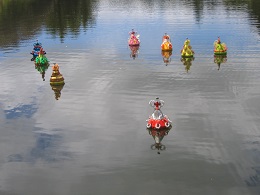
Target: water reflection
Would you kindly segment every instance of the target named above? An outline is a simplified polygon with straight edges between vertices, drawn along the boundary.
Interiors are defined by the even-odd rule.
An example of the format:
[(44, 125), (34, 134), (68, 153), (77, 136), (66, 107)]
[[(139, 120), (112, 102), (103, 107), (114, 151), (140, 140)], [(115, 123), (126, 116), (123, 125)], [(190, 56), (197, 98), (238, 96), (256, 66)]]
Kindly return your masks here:
[(227, 61), (227, 56), (225, 55), (214, 55), (214, 63), (216, 63), (218, 67), (218, 70), (220, 70), (220, 67), (222, 63), (226, 63)]
[[(40, 31), (41, 27), (44, 26), (49, 34), (54, 36), (58, 36), (63, 43), (65, 37), (69, 35), (78, 36), (82, 27), (85, 30), (95, 24), (95, 15), (93, 9), (99, 1), (83, 0), (66, 1), (58, 0), (44, 0), (40, 4), (33, 1), (0, 1), (0, 25), (1, 29), (0, 38), (0, 46), (16, 45), (22, 40), (29, 39)], [(250, 22), (259, 29), (260, 27), (260, 10), (259, 12), (260, 1), (256, 0), (246, 1), (238, 1), (226, 0), (222, 2), (226, 11), (234, 10), (243, 11), (251, 10), (248, 13), (251, 19)], [(202, 21), (203, 10), (209, 8), (214, 10), (214, 7), (217, 7), (218, 3), (210, 1), (197, 0), (187, 1), (187, 0), (183, 3), (188, 7), (193, 8), (197, 22)], [(156, 1), (147, 1), (142, 5), (152, 9), (157, 3)], [(170, 6), (165, 2), (160, 2), (161, 6)], [(172, 2), (174, 6), (177, 2)], [(129, 1), (124, 3), (129, 4)]]
[(55, 162), (64, 160), (69, 159), (72, 157), (71, 153), (63, 151), (58, 147), (61, 142), (62, 138), (60, 135), (54, 134), (41, 133), (37, 133), (36, 136), (37, 137), (36, 139), (35, 146), (31, 149), (30, 154), (31, 159), (29, 160), (33, 162), (39, 159), (49, 162)]
[(0, 1), (0, 27), (1, 31), (0, 36), (0, 46), (3, 47), (7, 46), (11, 43), (13, 45), (18, 45), (21, 40), (28, 39), (34, 35), (38, 32), (42, 24), (43, 20), (42, 16), (46, 14), (51, 5), (52, 0), (47, 0), (40, 3), (36, 3), (33, 1), (12, 1)]
[(166, 146), (163, 144), (162, 143), (163, 138), (167, 135), (168, 135), (168, 134), (172, 127), (165, 129), (159, 129), (161, 130), (155, 129), (147, 129), (148, 133), (152, 136), (155, 142), (155, 143), (151, 145), (151, 149), (153, 150), (157, 150), (157, 152), (159, 155), (161, 150), (162, 151), (166, 149)]
[(37, 109), (36, 103), (32, 102), (34, 103), (28, 104), (23, 104), (15, 106), (15, 107), (4, 110), (5, 115), (6, 119), (16, 119), (22, 117), (30, 118), (36, 113), (38, 108)]
[(251, 169), (255, 172), (254, 175), (251, 176), (247, 179), (246, 179), (245, 183), (246, 181), (247, 186), (253, 187), (260, 186), (260, 167), (254, 167)]
[[(71, 160), (73, 157), (72, 153), (69, 152), (64, 150), (64, 148), (61, 148), (60, 145), (62, 142), (63, 137), (61, 135), (57, 134), (40, 133), (36, 133), (35, 136), (36, 139), (34, 144), (31, 147), (28, 152), (18, 153), (11, 154), (7, 156), (7, 160), (9, 163), (14, 162), (24, 162), (37, 163), (38, 161), (39, 160), (44, 161), (50, 163), (59, 162), (67, 160)], [(60, 129), (54, 129), (57, 131)], [(41, 130), (43, 129), (38, 129)]]
[(87, 0), (76, 0), (72, 1), (54, 0), (56, 1), (52, 1), (52, 5), (49, 7), (51, 8), (48, 15), (47, 16), (46, 23), (48, 30), (49, 33), (55, 36), (59, 36), (62, 43), (68, 33), (73, 35), (75, 37), (79, 36), (81, 26), (85, 29), (94, 24), (95, 21), (94, 18), (92, 10), (93, 4), (95, 4), (95, 1)]
[(61, 96), (61, 92), (64, 86), (64, 84), (62, 85), (52, 85), (50, 84), (51, 87), (54, 92), (55, 98), (57, 100), (59, 100)]
[(34, 147), (32, 148), (30, 153), (34, 160), (35, 159), (41, 158), (44, 159), (48, 161), (51, 160), (51, 161), (54, 159), (51, 159), (52, 155), (50, 155), (50, 150), (51, 148), (55, 148), (55, 142), (60, 139), (60, 136), (58, 135), (52, 135), (44, 133), (41, 133), (37, 134), (37, 137), (36, 142)]
[(186, 72), (188, 73), (190, 70), (191, 65), (192, 67), (192, 61), (196, 60), (195, 59), (194, 57), (182, 57), (180, 60), (183, 64), (185, 67)]
[[(70, 77), (70, 90), (61, 94), (64, 84), (49, 86), (43, 85), (39, 73), (32, 67), (30, 71), (24, 69), (30, 59), (31, 44), (27, 47), (27, 40), (20, 47), (12, 46), (18, 53), (3, 58), (1, 69), (1, 88), (0, 105), (2, 112), (1, 146), (1, 187), (0, 194), (37, 194), (29, 190), (35, 185), (40, 194), (82, 194), (87, 191), (91, 194), (121, 194), (137, 183), (136, 191), (153, 195), (161, 192), (168, 193), (176, 190), (176, 194), (211, 194), (218, 191), (222, 194), (232, 193), (237, 195), (248, 194), (259, 186), (259, 142), (252, 148), (245, 150), (245, 139), (250, 139), (259, 133), (259, 109), (256, 109), (259, 95), (258, 59), (259, 45), (257, 41), (259, 37), (248, 24), (247, 17), (225, 13), (223, 1), (217, 1), (217, 6), (207, 7), (212, 1), (139, 1), (132, 1), (133, 5), (138, 5), (134, 20), (131, 12), (119, 1), (100, 1), (101, 5), (95, 11), (98, 15), (97, 27), (90, 30), (76, 26), (71, 34), (81, 32), (77, 40), (71, 39), (68, 26), (75, 20), (71, 11), (65, 14), (71, 2), (58, 1), (42, 1), (41, 3), (49, 2), (51, 7), (45, 5), (46, 16), (50, 21), (49, 14), (57, 10), (57, 17), (52, 18), (53, 27), (46, 25), (46, 18), (41, 16), (42, 9), (33, 17), (35, 30), (43, 34), (38, 36), (47, 47), (48, 57), (53, 58), (61, 64), (61, 73)], [(165, 94), (170, 103), (166, 113), (175, 112), (178, 117), (174, 119), (179, 130), (175, 136), (174, 144), (168, 141), (173, 137), (167, 137), (170, 129), (147, 129), (148, 133), (144, 131), (137, 131), (142, 125), (144, 109), (143, 100), (155, 94)], [(196, 47), (196, 63), (192, 75), (186, 74), (178, 57), (179, 68), (152, 65), (175, 63), (171, 52), (158, 52), (162, 32), (157, 29), (174, 32), (178, 38), (174, 44), (180, 50), (183, 42), (188, 35)], [(231, 51), (228, 59), (233, 61), (224, 74), (215, 74), (208, 66), (208, 62), (214, 64), (212, 58), (212, 37), (216, 37), (220, 34), (227, 41)], [(142, 39), (142, 56), (135, 51), (131, 57), (139, 59), (134, 61), (128, 58), (131, 50), (125, 49), (128, 29), (132, 21), (146, 39)], [(181, 59), (185, 67), (189, 72), (194, 59)], [(107, 36), (116, 34), (119, 41), (115, 42), (99, 35), (105, 32)], [(199, 12), (201, 24), (194, 24), (194, 10)], [(150, 170), (159, 163), (162, 168), (152, 175)], [(108, 3), (115, 3), (115, 14), (108, 9)], [(50, 181), (58, 186), (49, 190), (46, 187)], [(18, 24), (14, 24), (14, 29), (27, 23), (20, 22), (17, 16)], [(84, 102), (92, 102), (90, 108), (84, 109)], [(158, 159), (157, 152), (170, 154)], [(121, 181), (120, 189), (110, 188)], [(149, 16), (143, 2), (149, 3)], [(164, 186), (168, 182), (178, 183), (178, 187), (172, 185)], [(58, 44), (61, 36), (66, 44)], [(123, 22), (121, 15), (130, 19)], [(140, 147), (146, 138), (146, 147)], [(245, 46), (240, 53), (238, 46)], [(63, 100), (66, 94), (65, 101), (56, 101), (52, 98)], [(32, 1), (24, 1), (24, 7)], [(47, 81), (51, 73), (46, 71)], [(245, 29), (240, 35), (239, 27)], [(159, 42), (153, 41), (155, 37), (159, 37)], [(92, 184), (101, 184), (102, 189)], [(35, 78), (29, 78), (32, 74), (37, 74)], [(28, 102), (34, 96), (36, 101)], [(31, 167), (30, 159), (36, 165)], [(155, 177), (163, 172), (163, 177)], [(97, 56), (101, 57), (97, 65)], [(125, 55), (134, 65), (125, 59)], [(120, 121), (114, 114), (120, 115)], [(63, 162), (70, 158), (72, 162)], [(246, 188), (245, 181), (251, 187)], [(233, 41), (239, 37), (239, 42)], [(104, 124), (110, 124), (104, 129)], [(73, 180), (74, 185), (68, 185)], [(116, 7), (118, 3), (123, 7)], [(166, 9), (166, 5), (173, 6)], [(49, 37), (52, 32), (55, 36)], [(103, 121), (101, 124), (94, 121)], [(14, 186), (21, 181), (26, 181)], [(221, 10), (219, 15), (215, 13)]]
[(165, 62), (166, 67), (171, 61), (171, 59), (172, 51), (162, 51), (161, 54), (163, 58), (162, 57), (164, 64)]
[(129, 46), (130, 50), (131, 50), (130, 57), (134, 59), (138, 57), (139, 49), (139, 45), (137, 46)]
[(63, 0), (46, 0), (39, 3), (35, 3), (35, 1), (5, 1), (0, 1), (0, 47), (4, 47), (9, 45), (10, 43), (13, 45), (18, 45), (20, 41), (25, 39), (29, 39), (36, 34), (41, 30), (42, 26), (45, 26), (49, 34), (60, 37), (62, 43), (66, 35), (71, 34), (75, 36), (79, 35), (80, 31), (80, 27), (86, 29), (91, 26), (95, 23), (95, 17), (92, 10), (96, 3), (95, 1), (87, 0), (61, 1)]
[(45, 75), (47, 68), (48, 70), (49, 64), (50, 63), (42, 64), (44, 65), (38, 64), (35, 63), (35, 69), (41, 74), (43, 82), (44, 80), (45, 82)]

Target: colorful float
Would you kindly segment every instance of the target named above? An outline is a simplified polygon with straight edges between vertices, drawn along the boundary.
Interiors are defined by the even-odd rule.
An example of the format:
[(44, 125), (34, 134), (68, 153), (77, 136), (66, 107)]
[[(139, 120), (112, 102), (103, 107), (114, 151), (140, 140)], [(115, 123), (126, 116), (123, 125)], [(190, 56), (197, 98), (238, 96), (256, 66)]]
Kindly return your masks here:
[(152, 100), (148, 103), (153, 107), (154, 107), (154, 111), (152, 115), (146, 120), (147, 122), (147, 126), (146, 124), (147, 129), (154, 129), (159, 130), (166, 129), (170, 129), (172, 125), (172, 120), (171, 122), (167, 115), (164, 115), (160, 109), (164, 104), (164, 102), (163, 100), (159, 100), (158, 96), (156, 99), (157, 100)]
[[(38, 41), (38, 39), (35, 44), (34, 42), (33, 46), (34, 46), (32, 51), (33, 52), (29, 53), (33, 55), (33, 58), (30, 60), (34, 61), (35, 59), (39, 54), (41, 47), (42, 49), (42, 44), (38, 42)], [(44, 54), (46, 54), (45, 50), (44, 52), (43, 50)]]
[(214, 41), (214, 55), (227, 55), (227, 49), (228, 49), (226, 45), (226, 44), (221, 42), (220, 37), (218, 37), (218, 39)]
[(183, 47), (181, 51), (181, 57), (186, 58), (192, 58), (194, 54), (194, 50), (193, 52), (191, 45), (190, 44), (190, 40), (187, 38), (184, 43)]
[(129, 47), (130, 46), (139, 46), (140, 44), (140, 39), (139, 38), (140, 36), (133, 28), (131, 32), (129, 32), (130, 36), (128, 40)]
[(49, 64), (49, 62), (46, 56), (45, 57), (45, 53), (43, 49), (44, 48), (41, 48), (38, 55), (35, 59), (34, 62), (35, 60), (35, 65), (38, 66), (45, 66)]
[(170, 38), (170, 37), (166, 32), (162, 39), (161, 50), (164, 51), (172, 51), (172, 44)]
[(59, 71), (59, 65), (57, 63), (53, 63), (55, 64), (52, 67), (52, 74), (50, 80), (50, 84), (51, 86), (55, 85), (53, 86), (59, 85), (63, 85), (65, 84), (63, 76)]

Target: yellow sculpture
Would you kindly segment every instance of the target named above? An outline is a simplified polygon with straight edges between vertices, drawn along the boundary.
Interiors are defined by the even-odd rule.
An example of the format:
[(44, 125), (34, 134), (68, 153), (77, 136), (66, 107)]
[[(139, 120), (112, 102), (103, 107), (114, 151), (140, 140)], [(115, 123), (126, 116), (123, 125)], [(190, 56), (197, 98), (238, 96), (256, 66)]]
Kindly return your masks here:
[(185, 58), (186, 57), (193, 57), (194, 53), (194, 50), (193, 52), (192, 48), (190, 44), (190, 40), (187, 38), (184, 43), (183, 47), (181, 51), (181, 56)]

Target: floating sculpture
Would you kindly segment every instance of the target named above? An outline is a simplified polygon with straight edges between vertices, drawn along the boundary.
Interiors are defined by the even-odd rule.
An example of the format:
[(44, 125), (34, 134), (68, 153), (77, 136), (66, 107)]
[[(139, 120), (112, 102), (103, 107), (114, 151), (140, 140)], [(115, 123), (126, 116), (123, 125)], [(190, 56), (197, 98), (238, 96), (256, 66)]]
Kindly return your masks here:
[(163, 100), (159, 100), (158, 96), (156, 99), (157, 100), (150, 100), (149, 104), (153, 107), (154, 107), (154, 111), (152, 115), (146, 120), (147, 122), (146, 128), (147, 127), (149, 129), (156, 129), (158, 130), (171, 128), (172, 124), (172, 123), (166, 114), (165, 116), (160, 109), (164, 104), (164, 102)]
[(183, 47), (181, 51), (181, 55), (183, 58), (187, 58), (188, 56), (188, 58), (193, 57), (194, 53), (194, 51), (193, 51), (191, 46), (190, 44), (190, 40), (187, 38), (184, 43)]
[(136, 33), (138, 32), (134, 31), (134, 29), (131, 30), (133, 31), (129, 32), (130, 36), (128, 40), (129, 47), (130, 46), (139, 46), (140, 44), (140, 38), (139, 40), (140, 35)]
[(162, 39), (161, 50), (164, 51), (172, 51), (172, 44), (170, 38), (170, 37), (166, 32)]
[(227, 55), (227, 49), (228, 49), (226, 45), (226, 44), (221, 42), (220, 37), (218, 37), (218, 39), (214, 41), (214, 55)]
[[(30, 54), (34, 55), (33, 56), (31, 60), (32, 61), (36, 60), (35, 59), (39, 54), (41, 47), (42, 49), (42, 44), (38, 42), (38, 41), (37, 39), (36, 43), (33, 44), (34, 47), (33, 48), (32, 52)], [(44, 53), (45, 54), (46, 54), (45, 50)]]
[(44, 66), (45, 64), (45, 66), (49, 64), (49, 62), (46, 56), (45, 57), (45, 52), (41, 46), (38, 56), (35, 58), (35, 65), (40, 66)]
[(62, 75), (59, 71), (59, 65), (57, 63), (53, 63), (55, 64), (52, 66), (52, 74), (50, 80), (50, 84), (53, 85), (63, 85), (65, 84), (64, 79)]

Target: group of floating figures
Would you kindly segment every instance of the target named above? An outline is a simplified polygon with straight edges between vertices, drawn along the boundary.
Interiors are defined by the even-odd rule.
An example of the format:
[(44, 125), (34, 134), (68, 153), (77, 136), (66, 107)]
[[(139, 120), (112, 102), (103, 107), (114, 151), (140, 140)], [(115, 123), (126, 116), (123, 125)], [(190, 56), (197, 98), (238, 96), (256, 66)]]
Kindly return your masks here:
[[(152, 100), (148, 103), (154, 108), (152, 115), (145, 121), (147, 122), (146, 127), (149, 133), (154, 139), (155, 143), (151, 145), (151, 150), (157, 150), (157, 153), (160, 154), (160, 151), (165, 150), (166, 146), (161, 143), (164, 137), (168, 134), (172, 127), (172, 122), (167, 115), (164, 115), (161, 110), (161, 108), (164, 104), (164, 100), (159, 100), (158, 97), (154, 100)], [(222, 62), (224, 62), (220, 60), (226, 59), (227, 53), (227, 49), (226, 44), (221, 42), (219, 37), (214, 43), (214, 62), (218, 64), (219, 68)], [(195, 53), (192, 49), (189, 39), (186, 39), (182, 48), (180, 52), (181, 52), (182, 61), (186, 64), (189, 65), (194, 58)], [(169, 34), (164, 34), (162, 41), (161, 48), (163, 56), (168, 59), (170, 57), (172, 50), (172, 45)], [(128, 43), (129, 43), (129, 46), (139, 46), (140, 44), (139, 36), (135, 36), (137, 33), (132, 30)]]
[[(41, 43), (38, 42), (38, 39), (37, 42), (33, 44), (33, 49), (31, 53), (33, 56), (31, 60), (32, 61), (34, 61), (35, 67), (35, 69), (39, 71), (42, 76), (43, 81), (45, 81), (45, 73), (47, 70), (49, 66), (49, 61), (45, 55), (46, 55), (46, 53), (43, 48)], [(52, 67), (52, 74), (50, 80), (50, 84), (55, 94), (55, 99), (57, 100), (60, 98), (61, 94), (61, 90), (62, 90), (65, 83), (62, 75), (59, 71), (59, 65), (56, 63), (54, 63)]]
[[(220, 38), (218, 36), (218, 40), (214, 41), (213, 47), (214, 45), (214, 61), (218, 66), (218, 70), (219, 70), (221, 63), (225, 63), (227, 59), (227, 48), (226, 44), (221, 42)], [(183, 46), (180, 52), (181, 54), (181, 60), (185, 66), (187, 73), (190, 69), (191, 64), (192, 66), (192, 62), (195, 58), (194, 57), (195, 52), (192, 50), (192, 46), (190, 44), (190, 40), (187, 38), (184, 42)], [(172, 54), (173, 49), (170, 37), (166, 32), (165, 34), (162, 38), (162, 40), (161, 49), (164, 63), (167, 65), (170, 63), (170, 58)], [(133, 28), (131, 32), (129, 32), (130, 36), (128, 40), (128, 42), (131, 52), (130, 56), (134, 59), (137, 57), (140, 44), (140, 36)]]
[[(146, 127), (149, 133), (153, 138), (155, 142), (151, 147), (151, 149), (159, 151), (156, 153), (160, 154), (160, 151), (165, 150), (166, 146), (161, 143), (164, 137), (168, 134), (172, 127), (172, 122), (167, 115), (164, 115), (161, 110), (164, 104), (164, 100), (160, 100), (158, 97), (154, 100), (152, 100), (148, 103), (154, 108), (153, 114), (146, 120), (147, 122)], [(33, 56), (32, 60), (35, 64), (35, 68), (41, 73), (43, 81), (45, 79), (45, 73), (49, 66), (49, 62), (46, 56), (45, 57), (46, 53), (43, 49), (42, 44), (37, 41), (34, 45), (33, 51), (31, 53)], [(65, 83), (62, 75), (59, 71), (59, 65), (55, 63), (52, 67), (52, 74), (50, 80), (50, 84), (55, 93), (55, 98), (58, 100), (61, 94), (61, 91)], [(220, 38), (214, 42), (214, 62), (220, 65), (226, 57), (227, 53), (227, 48), (225, 43), (221, 43)], [(181, 50), (181, 55), (182, 59), (185, 64), (189, 64), (194, 58), (194, 52), (190, 44), (190, 40), (186, 39), (183, 46)], [(135, 58), (137, 54), (140, 43), (139, 35), (132, 29), (128, 42), (132, 52), (131, 57)], [(170, 58), (172, 50), (172, 45), (169, 34), (165, 34), (163, 37), (161, 46), (162, 54), (167, 61)]]

